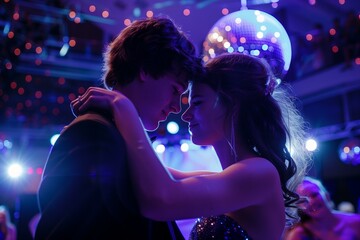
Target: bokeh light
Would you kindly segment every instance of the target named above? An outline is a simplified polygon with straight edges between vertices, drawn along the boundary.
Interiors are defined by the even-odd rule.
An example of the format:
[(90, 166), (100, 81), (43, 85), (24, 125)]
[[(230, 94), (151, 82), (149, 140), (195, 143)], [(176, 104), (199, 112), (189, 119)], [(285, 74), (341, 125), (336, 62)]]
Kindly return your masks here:
[(158, 153), (164, 153), (166, 149), (165, 145), (161, 144), (160, 144), (155, 147), (155, 151)]
[(178, 133), (179, 129), (179, 125), (175, 122), (174, 121), (170, 121), (170, 123), (169, 121), (167, 125), (166, 128), (167, 126), (167, 130), (170, 134), (174, 134)]
[(348, 164), (355, 165), (359, 165), (360, 163), (360, 140), (357, 138), (350, 138), (345, 140), (339, 145), (339, 149), (338, 151), (340, 160), (345, 163)]

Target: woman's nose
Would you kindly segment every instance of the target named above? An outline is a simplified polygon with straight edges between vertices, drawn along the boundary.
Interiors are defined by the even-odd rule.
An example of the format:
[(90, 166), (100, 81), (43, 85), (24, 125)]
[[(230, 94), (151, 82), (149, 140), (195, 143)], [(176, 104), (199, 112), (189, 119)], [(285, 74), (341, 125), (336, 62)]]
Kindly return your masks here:
[(192, 117), (192, 113), (191, 115), (188, 107), (184, 112), (181, 117), (182, 120), (186, 122), (190, 122), (190, 121)]

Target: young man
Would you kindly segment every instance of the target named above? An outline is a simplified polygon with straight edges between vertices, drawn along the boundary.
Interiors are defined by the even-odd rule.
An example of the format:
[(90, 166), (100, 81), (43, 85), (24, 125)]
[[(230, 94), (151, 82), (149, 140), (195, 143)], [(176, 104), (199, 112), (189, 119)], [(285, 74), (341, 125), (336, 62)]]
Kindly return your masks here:
[[(128, 168), (128, 157), (124, 140), (117, 130), (109, 114), (96, 109), (78, 117), (64, 129), (49, 155), (38, 194), (41, 217), (36, 230), (35, 239), (39, 240), (48, 239), (183, 239), (182, 235), (174, 222), (159, 222), (144, 218), (140, 215), (137, 203), (133, 191)], [(193, 45), (171, 20), (163, 17), (136, 21), (123, 30), (109, 46), (105, 54), (105, 61), (104, 84), (106, 88), (121, 92), (129, 98), (135, 105), (146, 130), (152, 131), (157, 129), (159, 122), (165, 120), (171, 112), (178, 113), (180, 109), (180, 95), (187, 89), (187, 81), (202, 71), (200, 58), (196, 57), (196, 52)]]

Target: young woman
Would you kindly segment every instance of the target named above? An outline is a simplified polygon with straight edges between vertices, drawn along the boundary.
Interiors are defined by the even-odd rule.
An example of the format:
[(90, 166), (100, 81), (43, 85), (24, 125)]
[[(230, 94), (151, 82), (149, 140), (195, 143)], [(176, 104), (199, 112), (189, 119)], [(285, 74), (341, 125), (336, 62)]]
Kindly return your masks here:
[(284, 236), (284, 240), (322, 239), (333, 240), (351, 240), (360, 239), (360, 214), (347, 213), (334, 210), (330, 195), (326, 189), (320, 181), (311, 177), (305, 177), (302, 183), (297, 188), (297, 193), (308, 200), (300, 206), (301, 210), (301, 221), (288, 230)]
[[(130, 167), (141, 212), (147, 217), (158, 220), (169, 220), (191, 218), (202, 216), (196, 223), (190, 234), (190, 239), (227, 239), (255, 239), (279, 240), (283, 232), (287, 215), (294, 215), (294, 203), (299, 196), (293, 191), (305, 172), (308, 157), (302, 147), (305, 134), (303, 121), (286, 91), (280, 86), (276, 88), (276, 81), (266, 63), (258, 58), (241, 54), (226, 54), (217, 57), (206, 64), (205, 76), (190, 83), (189, 90), (189, 106), (181, 118), (188, 123), (193, 143), (201, 145), (213, 145), (224, 171), (216, 173), (193, 172), (187, 173), (166, 169), (157, 158), (139, 119), (137, 112), (130, 100), (120, 93), (99, 88), (91, 88), (82, 96), (73, 102), (74, 112), (82, 113), (93, 107), (106, 109), (112, 112), (116, 126), (126, 140), (128, 150), (131, 157)], [(295, 152), (293, 157), (289, 152)]]

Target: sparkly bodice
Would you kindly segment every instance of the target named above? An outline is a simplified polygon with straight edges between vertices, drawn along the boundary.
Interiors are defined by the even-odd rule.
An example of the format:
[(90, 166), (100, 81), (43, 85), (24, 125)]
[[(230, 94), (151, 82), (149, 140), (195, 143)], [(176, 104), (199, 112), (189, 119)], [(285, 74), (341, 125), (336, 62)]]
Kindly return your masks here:
[(230, 239), (243, 240), (251, 240), (251, 239), (244, 229), (235, 221), (231, 218), (225, 215), (218, 215), (220, 216), (205, 217), (199, 218), (196, 222), (190, 233), (189, 240), (196, 240), (219, 239), (225, 239), (232, 240)]

